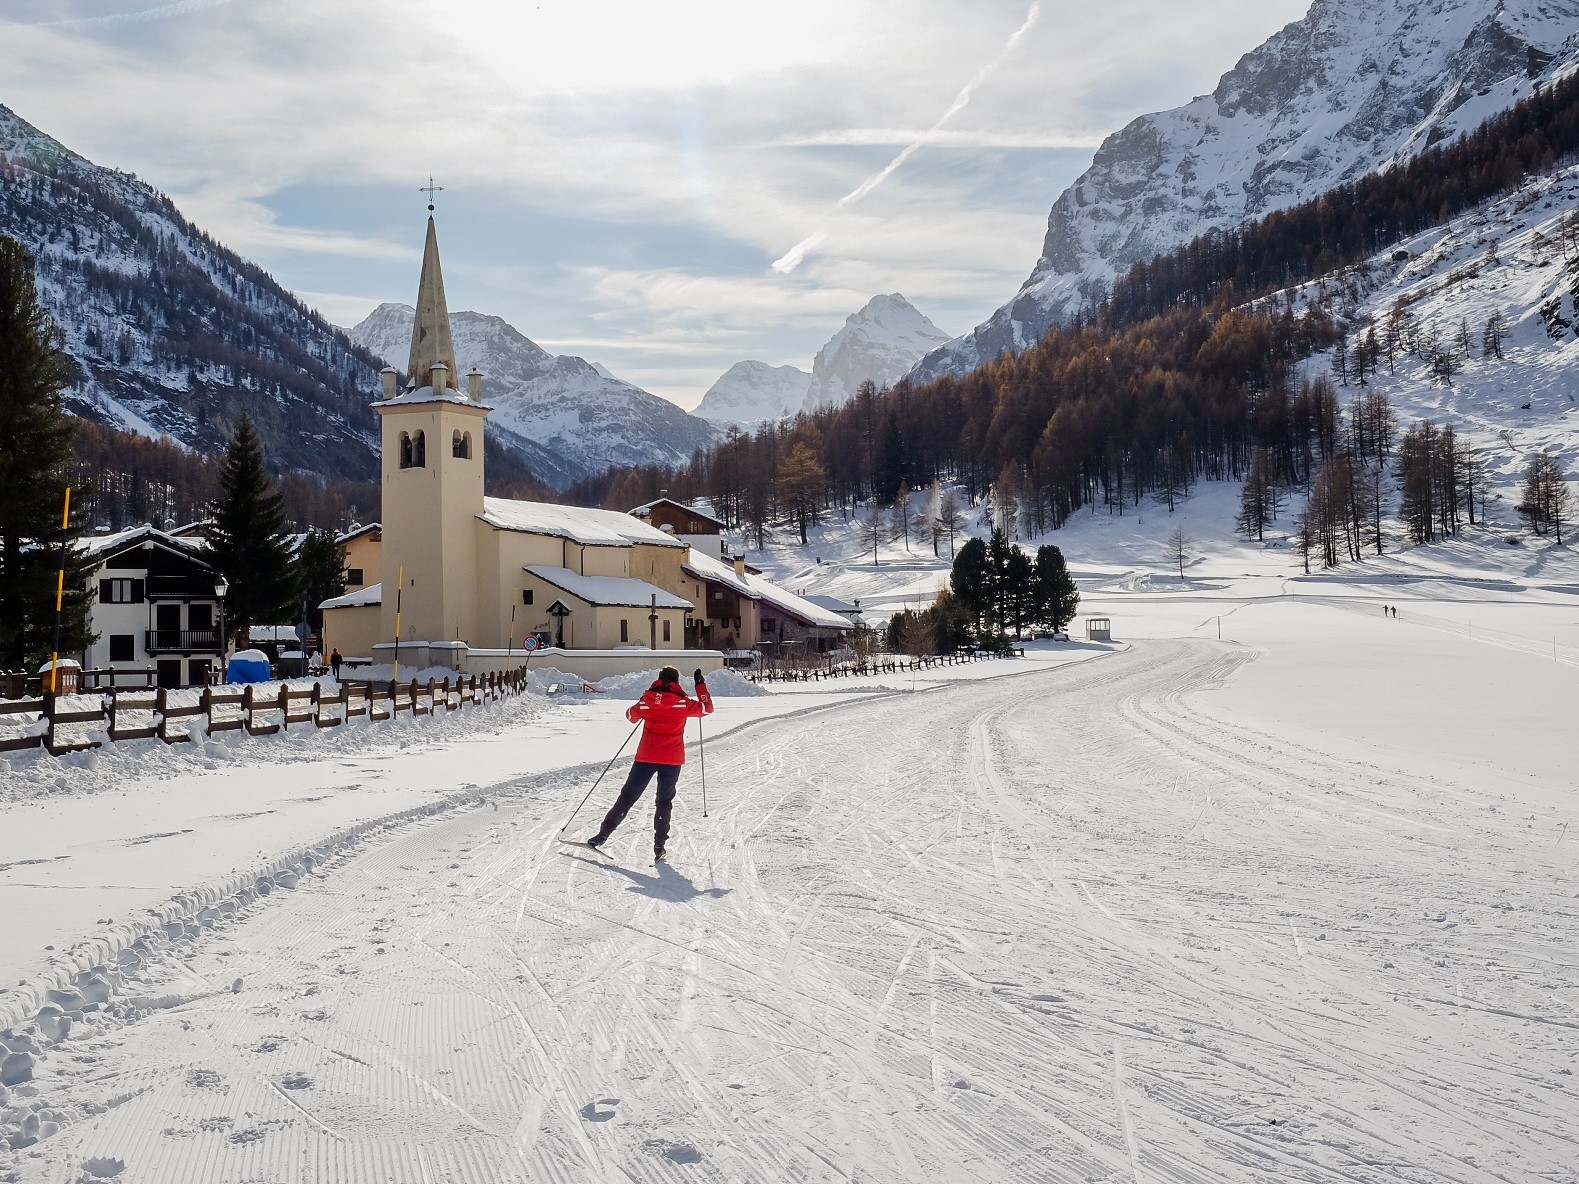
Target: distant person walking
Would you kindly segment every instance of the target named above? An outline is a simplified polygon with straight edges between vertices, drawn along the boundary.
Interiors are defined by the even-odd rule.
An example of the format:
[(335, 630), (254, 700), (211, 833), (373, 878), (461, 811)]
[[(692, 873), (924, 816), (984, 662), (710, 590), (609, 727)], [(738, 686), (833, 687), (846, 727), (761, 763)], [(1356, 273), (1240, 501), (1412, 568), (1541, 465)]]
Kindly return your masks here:
[(331, 652), (329, 661), (333, 676), (338, 681), (340, 678), (341, 667), (344, 659), (336, 647)]
[(626, 710), (627, 720), (644, 725), (632, 768), (619, 795), (596, 834), (586, 841), (594, 850), (607, 841), (656, 776), (658, 785), (654, 817), (654, 863), (664, 861), (673, 800), (685, 759), (684, 732), (689, 720), (713, 712), (713, 704), (701, 669), (694, 671), (695, 699), (688, 696), (681, 685), (678, 668), (666, 665), (638, 702)]

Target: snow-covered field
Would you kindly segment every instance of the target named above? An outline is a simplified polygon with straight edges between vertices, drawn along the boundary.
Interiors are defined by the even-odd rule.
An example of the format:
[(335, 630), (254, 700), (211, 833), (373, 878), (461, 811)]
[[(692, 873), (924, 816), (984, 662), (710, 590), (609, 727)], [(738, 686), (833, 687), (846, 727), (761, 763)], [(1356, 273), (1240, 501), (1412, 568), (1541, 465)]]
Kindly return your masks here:
[[(16, 1151), (0, 1151), (0, 1178), (22, 1181), (991, 1180), (1578, 1180), (1579, 838), (1571, 721), (1579, 682), (1579, 591), (1500, 576), (1432, 576), (1417, 555), (1410, 571), (1306, 582), (1275, 570), (1168, 581), (1155, 569), (1088, 578), (1088, 607), (1112, 612), (1118, 644), (1034, 648), (1026, 659), (931, 671), (878, 686), (793, 688), (721, 699), (706, 725), (707, 817), (696, 755), (682, 780), (671, 866), (652, 869), (639, 807), (604, 862), (553, 840), (627, 730), (615, 699), (531, 696), (484, 711), (340, 734), (321, 746), (272, 737), (221, 753), (175, 751), (93, 782), (6, 806), (0, 973), (39, 984), (74, 942), (80, 962), (115, 954), (148, 907), (175, 922), (118, 955), (120, 969), (56, 1001), (78, 1017), (63, 1041), (53, 1014), (5, 1039), (42, 1055), (0, 1103)], [(584, 836), (613, 795), (606, 781), (569, 830)]]

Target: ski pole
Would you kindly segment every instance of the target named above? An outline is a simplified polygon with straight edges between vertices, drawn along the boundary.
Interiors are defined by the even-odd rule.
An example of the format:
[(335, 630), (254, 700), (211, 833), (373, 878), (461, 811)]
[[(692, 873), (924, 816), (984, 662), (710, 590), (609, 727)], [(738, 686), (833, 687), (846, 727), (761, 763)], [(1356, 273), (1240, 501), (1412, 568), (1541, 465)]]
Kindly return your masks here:
[(708, 817), (706, 793), (705, 762), (705, 740), (703, 734), (702, 717), (698, 716), (699, 764), (701, 776), (703, 815), (704, 819)]
[(578, 805), (559, 832), (563, 834), (580, 810), (590, 798), (603, 778), (622, 753), (624, 749), (641, 725), (639, 722), (629, 734), (595, 781), (587, 794)]

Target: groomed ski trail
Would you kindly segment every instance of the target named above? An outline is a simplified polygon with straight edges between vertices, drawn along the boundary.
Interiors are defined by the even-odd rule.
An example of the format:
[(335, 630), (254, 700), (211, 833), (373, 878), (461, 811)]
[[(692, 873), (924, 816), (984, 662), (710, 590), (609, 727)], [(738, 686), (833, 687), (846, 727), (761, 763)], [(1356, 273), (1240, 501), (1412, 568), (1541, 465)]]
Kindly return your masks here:
[(519, 805), (416, 825), (265, 905), (169, 970), (194, 998), (61, 1050), (41, 1064), (39, 1086), (69, 1121), (19, 1159), (22, 1181), (73, 1181), (91, 1158), (122, 1160), (124, 1184), (555, 1181), (1431, 1181), (1579, 1180), (1572, 1051), (1579, 1027), (1571, 855), (1531, 835), (1508, 794), (1354, 759), (1352, 750), (1277, 739), (1211, 708), (1210, 691), (1256, 654), (1230, 644), (1154, 641), (1090, 664), (865, 703), (775, 722), (708, 745), (711, 819), (701, 819), (694, 770), (681, 783), (669, 864), (647, 867), (651, 804), (644, 800), (609, 846), (614, 863), (554, 843), (557, 826), (584, 790), (570, 784)]

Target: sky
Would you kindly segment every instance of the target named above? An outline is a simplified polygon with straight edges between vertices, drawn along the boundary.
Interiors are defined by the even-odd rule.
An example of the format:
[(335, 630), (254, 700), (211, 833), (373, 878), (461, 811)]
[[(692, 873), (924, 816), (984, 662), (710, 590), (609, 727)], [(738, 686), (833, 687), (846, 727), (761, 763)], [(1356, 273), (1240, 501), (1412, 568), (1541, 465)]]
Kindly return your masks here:
[(733, 363), (748, 358), (809, 369), (817, 349), (875, 293), (899, 291), (949, 334), (965, 332), (1013, 296), (1037, 260), (1051, 203), (1087, 167), (1100, 140), (1138, 115), (1186, 103), (1278, 28), (1303, 15), (1309, 0), (824, 0), (334, 0), (0, 0), (0, 39), (8, 48), (0, 103), (96, 163), (134, 173), (171, 197), (192, 221), (260, 265), (335, 323), (351, 326), (383, 301), (414, 302), (431, 174), (450, 306), (500, 315), (551, 352), (577, 354), (687, 408)]

